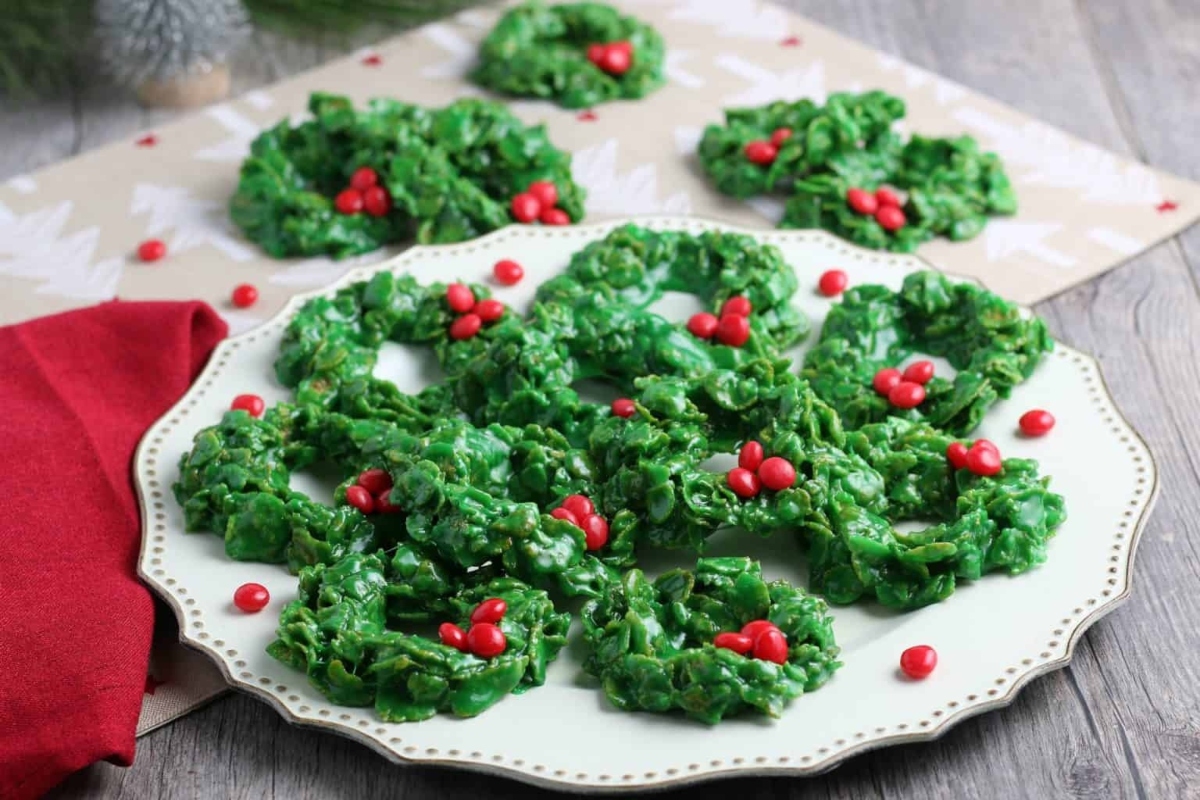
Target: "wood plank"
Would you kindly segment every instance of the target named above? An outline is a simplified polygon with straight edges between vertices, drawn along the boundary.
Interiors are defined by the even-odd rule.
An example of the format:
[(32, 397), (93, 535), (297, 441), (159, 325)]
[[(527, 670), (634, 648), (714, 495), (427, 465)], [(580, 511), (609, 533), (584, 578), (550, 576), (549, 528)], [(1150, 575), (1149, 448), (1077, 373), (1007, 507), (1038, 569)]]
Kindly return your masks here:
[[(1136, 591), (1128, 606), (1097, 625), (1080, 646), (1073, 667), (1033, 683), (1010, 708), (963, 723), (936, 743), (891, 748), (852, 760), (828, 775), (805, 781), (781, 779), (738, 781), (736, 792), (754, 798), (806, 797), (859, 798), (914, 796), (1037, 797), (1183, 796), (1197, 781), (1197, 673), (1187, 658), (1163, 658), (1164, 653), (1195, 653), (1195, 645), (1184, 637), (1200, 611), (1193, 587), (1200, 571), (1193, 537), (1200, 504), (1194, 490), (1200, 470), (1187, 454), (1200, 451), (1197, 400), (1196, 321), (1200, 316), (1194, 281), (1177, 245), (1166, 245), (1108, 276), (1067, 293), (1040, 307), (1063, 340), (1099, 355), (1116, 398), (1159, 456), (1164, 492), (1139, 553)], [(1187, 11), (1165, 1), (1106, 0), (1092, 4), (1027, 0), (994, 10), (957, 2), (863, 0), (834, 4), (810, 0), (793, 0), (785, 4), (824, 24), (990, 94), (1098, 144), (1126, 153), (1145, 153), (1157, 165), (1196, 176), (1200, 165), (1188, 141), (1200, 111), (1182, 102), (1198, 69), (1185, 33), (1196, 28)], [(71, 779), (56, 796), (148, 797), (168, 794), (180, 797), (552, 797), (512, 782), (440, 769), (397, 769), (365, 748), (334, 736), (290, 727), (263, 703), (234, 695), (140, 740), (138, 763), (128, 771), (100, 764)], [(245, 87), (276, 79), (320, 56), (288, 42), (257, 42), (249, 65), (237, 72)], [(130, 109), (111, 107), (99, 92), (86, 103), (85, 145), (143, 127)], [(729, 793), (729, 783), (664, 794), (668, 797), (715, 798)], [(1189, 253), (1200, 252), (1196, 232), (1184, 238)], [(12, 122), (2, 115), (0, 136), (4, 136)]]

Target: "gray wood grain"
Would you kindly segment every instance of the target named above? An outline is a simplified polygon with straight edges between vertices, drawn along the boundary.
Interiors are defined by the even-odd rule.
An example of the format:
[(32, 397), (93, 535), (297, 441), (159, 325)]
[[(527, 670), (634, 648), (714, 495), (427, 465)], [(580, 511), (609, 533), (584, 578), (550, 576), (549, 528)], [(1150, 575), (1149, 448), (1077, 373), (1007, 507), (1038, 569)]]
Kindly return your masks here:
[[(1096, 354), (1121, 408), (1154, 449), (1162, 471), (1162, 497), (1140, 545), (1132, 600), (1095, 626), (1080, 644), (1071, 667), (1032, 683), (1008, 709), (964, 722), (935, 743), (896, 747), (855, 758), (827, 775), (808, 780), (766, 779), (703, 786), (659, 796), (772, 798), (997, 797), (1175, 798), (1200, 795), (1200, 644), (1197, 640), (1200, 515), (1200, 389), (1200, 232), (1192, 231), (1097, 279), (1039, 306), (1061, 340)], [(1200, 177), (1200, 158), (1194, 141), (1200, 118), (1193, 85), (1200, 72), (1200, 4), (1176, 0), (1022, 0), (1001, 5), (947, 0), (791, 0), (785, 3), (816, 21), (987, 93), (1093, 142), (1193, 178)], [(130, 770), (99, 764), (74, 776), (55, 793), (59, 797), (403, 798), (532, 798), (553, 796), (512, 782), (441, 769), (395, 767), (364, 747), (333, 736), (290, 727), (264, 704), (245, 696), (235, 694), (140, 740), (137, 763)], [(0, 114), (0, 178), (21, 173), (155, 124), (164, 117), (140, 111), (131, 98), (96, 80), (60, 100)], [(348, 43), (302, 44), (262, 37), (243, 53), (235, 67), (238, 91), (271, 82), (347, 49)]]

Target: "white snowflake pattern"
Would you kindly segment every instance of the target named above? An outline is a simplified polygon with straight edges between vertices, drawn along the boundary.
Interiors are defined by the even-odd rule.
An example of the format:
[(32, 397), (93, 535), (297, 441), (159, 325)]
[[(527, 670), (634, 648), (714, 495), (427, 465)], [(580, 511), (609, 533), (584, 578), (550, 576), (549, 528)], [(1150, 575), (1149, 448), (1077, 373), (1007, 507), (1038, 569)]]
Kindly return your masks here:
[(218, 143), (195, 152), (194, 157), (199, 160), (225, 162), (240, 162), (248, 156), (251, 143), (261, 130), (258, 125), (228, 104), (221, 104), (208, 109), (206, 113), (220, 124), (230, 135)]
[(670, 213), (686, 215), (691, 213), (691, 202), (686, 192), (680, 191), (660, 200), (656, 166), (652, 163), (640, 165), (625, 173), (618, 172), (617, 161), (619, 144), (617, 139), (609, 139), (601, 144), (576, 152), (572, 161), (573, 178), (587, 190), (587, 209), (589, 213), (617, 214)]
[(1088, 229), (1087, 238), (1122, 255), (1133, 255), (1145, 249), (1146, 245), (1144, 241), (1107, 227), (1098, 226)]
[(991, 220), (985, 228), (984, 241), (986, 255), (989, 261), (994, 262), (1018, 255), (1032, 257), (1057, 267), (1070, 268), (1076, 264), (1077, 260), (1046, 244), (1044, 240), (1053, 234), (1063, 229), (1064, 225), (1058, 223), (1024, 222), (1009, 220)]
[(703, 134), (703, 128), (692, 126), (677, 126), (674, 131), (674, 136), (676, 145), (676, 149), (679, 154), (687, 156), (695, 153)]
[(5, 184), (20, 194), (29, 194), (35, 192), (38, 186), (35, 179), (27, 175), (18, 175), (10, 178)]
[(777, 41), (787, 36), (790, 20), (786, 11), (767, 3), (761, 3), (754, 0), (678, 0), (669, 15), (669, 19), (708, 25), (716, 28), (719, 36)]
[(271, 107), (274, 103), (274, 99), (268, 92), (261, 90), (253, 90), (244, 94), (242, 99), (253, 108), (257, 110), (265, 110)]
[(826, 97), (825, 68), (823, 62), (817, 61), (805, 67), (790, 68), (778, 73), (736, 55), (726, 53), (718, 55), (715, 62), (718, 66), (744, 79), (750, 85), (745, 91), (723, 98), (726, 104), (737, 106), (757, 106), (777, 100), (793, 101), (806, 98), (822, 104)]
[(469, 72), (476, 62), (477, 45), (449, 25), (437, 23), (424, 26), (420, 29), (423, 36), (437, 45), (448, 54), (447, 60), (424, 67), (419, 71), (423, 77), (441, 80), (462, 78)]
[(72, 202), (64, 201), (56, 205), (18, 215), (0, 204), (0, 274), (38, 282), (34, 292), (87, 300), (104, 300), (114, 298), (124, 265), (124, 259), (112, 258), (93, 265), (93, 259), (99, 236), (99, 228), (94, 226), (68, 234), (63, 233), (72, 211)]
[(187, 187), (167, 187), (149, 184), (136, 184), (130, 211), (131, 215), (150, 214), (146, 229), (147, 235), (154, 236), (173, 231), (169, 245), (170, 251), (177, 253), (205, 245), (210, 245), (234, 261), (246, 261), (254, 257), (253, 251), (238, 238), (228, 217), (224, 204), (216, 201), (194, 197)]
[(961, 107), (952, 114), (955, 120), (980, 134), (986, 148), (997, 152), (1006, 162), (1017, 184), (1046, 186), (1077, 191), (1085, 202), (1118, 206), (1153, 206), (1163, 198), (1158, 179), (1152, 170), (1140, 164), (1125, 162), (1116, 155), (1072, 138), (1063, 132), (1036, 121), (1007, 122), (974, 107)]
[(681, 64), (692, 57), (692, 53), (687, 51), (667, 50), (665, 55), (664, 72), (669, 80), (685, 88), (691, 89), (702, 88), (706, 82), (699, 76), (686, 70)]
[(782, 220), (785, 210), (785, 201), (777, 197), (765, 196), (758, 196), (745, 200), (746, 205), (773, 225), (777, 225)]
[(330, 284), (355, 267), (376, 263), (387, 257), (389, 253), (385, 248), (338, 261), (328, 257), (318, 257), (295, 262), (269, 277), (269, 283), (292, 287), (318, 287)]
[(884, 72), (901, 72), (907, 89), (916, 89), (929, 85), (933, 88), (935, 100), (938, 104), (943, 106), (955, 103), (966, 96), (966, 89), (960, 85), (887, 54), (879, 53), (877, 57), (878, 64)]
[(218, 312), (228, 326), (230, 336), (235, 336), (257, 327), (266, 321), (265, 318), (247, 311), (238, 309), (222, 309)]

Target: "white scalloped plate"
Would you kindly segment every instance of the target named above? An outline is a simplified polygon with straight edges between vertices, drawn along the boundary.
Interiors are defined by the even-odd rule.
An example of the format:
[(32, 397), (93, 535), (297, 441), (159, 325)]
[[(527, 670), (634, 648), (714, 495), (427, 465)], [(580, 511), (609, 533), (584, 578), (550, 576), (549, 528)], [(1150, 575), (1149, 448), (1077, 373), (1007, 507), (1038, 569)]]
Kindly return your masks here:
[[(440, 717), (415, 724), (383, 724), (371, 710), (333, 706), (307, 684), (305, 677), (266, 656), (280, 607), (295, 596), (297, 582), (281, 567), (225, 559), (219, 536), (184, 533), (180, 510), (170, 494), (179, 459), (198, 430), (217, 421), (235, 394), (254, 391), (271, 403), (289, 397), (270, 369), (285, 327), (301, 303), (383, 269), (411, 272), (424, 282), (454, 278), (486, 282), (494, 261), (515, 257), (528, 274), (518, 287), (497, 287), (496, 297), (524, 312), (538, 283), (562, 268), (572, 253), (622, 223), (566, 227), (510, 227), (469, 243), (411, 249), (389, 262), (352, 270), (332, 287), (294, 298), (271, 322), (220, 344), (200, 378), (184, 398), (145, 435), (135, 459), (145, 532), (139, 574), (175, 608), (183, 641), (213, 657), (233, 686), (268, 700), (290, 722), (318, 727), (357, 739), (397, 762), (435, 763), (485, 771), (552, 787), (591, 791), (662, 787), (733, 775), (814, 775), (867, 748), (934, 738), (968, 716), (1008, 704), (1029, 679), (1065, 665), (1084, 630), (1129, 594), (1134, 547), (1157, 490), (1157, 473), (1149, 450), (1116, 409), (1093, 359), (1060, 344), (1028, 382), (991, 410), (979, 433), (995, 441), (1006, 455), (1037, 458), (1066, 500), (1070, 517), (1050, 544), (1048, 564), (1021, 576), (994, 575), (961, 587), (948, 602), (901, 616), (870, 605), (834, 609), (835, 629), (845, 665), (825, 687), (794, 702), (779, 720), (738, 718), (711, 728), (679, 717), (616, 712), (581, 676), (577, 624), (572, 643), (550, 668), (547, 685), (501, 702), (474, 720)], [(820, 272), (836, 266), (848, 272), (852, 283), (880, 282), (897, 288), (905, 274), (928, 266), (916, 258), (861, 250), (822, 232), (744, 231), (779, 247), (800, 275), (798, 302), (818, 329), (831, 302), (813, 290)], [(768, 577), (804, 581), (802, 560), (791, 539), (725, 538), (716, 548), (721, 554), (741, 551), (762, 559)], [(428, 354), (390, 345), (377, 371), (411, 392), (437, 373)], [(897, 675), (899, 652), (918, 642), (934, 645), (941, 660), (933, 676), (919, 683)], [(230, 603), (235, 587), (247, 581), (261, 582), (271, 590), (271, 605), (261, 614), (240, 614)], [(1018, 415), (1032, 407), (1049, 408), (1059, 420), (1052, 434), (1040, 439), (1022, 439), (1015, 433)], [(693, 218), (643, 218), (636, 223), (659, 229), (738, 229)], [(699, 307), (688, 295), (669, 295), (656, 309), (680, 320)], [(298, 475), (295, 485), (318, 492), (321, 485)]]

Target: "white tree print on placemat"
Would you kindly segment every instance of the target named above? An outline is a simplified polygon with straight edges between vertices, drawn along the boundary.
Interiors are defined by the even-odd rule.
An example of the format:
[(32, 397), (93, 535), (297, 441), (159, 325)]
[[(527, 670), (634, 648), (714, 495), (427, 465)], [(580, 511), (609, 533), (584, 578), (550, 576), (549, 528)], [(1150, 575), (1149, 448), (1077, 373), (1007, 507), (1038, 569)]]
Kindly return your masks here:
[(1088, 239), (1104, 246), (1122, 255), (1133, 255), (1145, 249), (1147, 245), (1144, 241), (1107, 227), (1099, 226), (1090, 228), (1087, 232)]
[(574, 153), (572, 161), (573, 178), (588, 191), (586, 205), (588, 213), (617, 214), (662, 213), (691, 214), (691, 204), (688, 195), (683, 190), (660, 200), (656, 165), (652, 163), (642, 164), (623, 174), (617, 171), (618, 139), (608, 139), (603, 143)]
[(1014, 256), (1031, 257), (1056, 267), (1069, 268), (1076, 265), (1076, 259), (1046, 244), (1044, 240), (1065, 227), (1061, 223), (1022, 222), (992, 219), (985, 228), (984, 237), (985, 250), (988, 261), (993, 262)]
[(0, 203), (0, 274), (38, 282), (34, 292), (84, 300), (100, 301), (114, 298), (124, 267), (124, 258), (110, 258), (94, 264), (93, 259), (99, 236), (99, 228), (93, 226), (67, 235), (64, 230), (73, 208), (71, 201), (64, 201), (56, 205), (17, 215)]
[(159, 236), (173, 231), (168, 244), (170, 252), (181, 252), (204, 245), (210, 245), (234, 261), (245, 261), (254, 257), (254, 251), (240, 240), (227, 216), (225, 204), (215, 201), (194, 197), (187, 187), (167, 187), (149, 184), (137, 184), (134, 189), (130, 213), (135, 216), (146, 214), (151, 215), (145, 231), (148, 236)]
[(217, 312), (224, 320), (228, 326), (230, 336), (241, 334), (258, 326), (265, 322), (266, 318), (245, 310), (226, 308), (217, 308)]
[(337, 260), (324, 256), (308, 259), (292, 263), (270, 276), (269, 283), (292, 287), (318, 287), (330, 284), (352, 268), (380, 262), (391, 254), (387, 247), (354, 257)]
[(229, 132), (229, 136), (214, 145), (203, 148), (195, 152), (194, 157), (199, 160), (223, 162), (240, 162), (248, 156), (251, 143), (261, 130), (260, 126), (228, 104), (224, 103), (207, 109), (205, 112)]
[(1007, 122), (974, 107), (966, 106), (953, 111), (954, 119), (979, 134), (986, 149), (995, 150), (1005, 161), (1013, 180), (1019, 184), (1047, 186), (1078, 191), (1084, 201), (1104, 205), (1131, 205), (1154, 206), (1164, 199), (1156, 175), (1144, 165), (1123, 161), (1117, 156), (1092, 145), (1072, 139), (1068, 135), (1049, 126), (1035, 121)]
[(779, 100), (793, 101), (806, 98), (822, 104), (826, 97), (825, 68), (823, 62), (816, 61), (804, 67), (790, 68), (778, 73), (733, 54), (725, 53), (717, 56), (715, 60), (716, 65), (744, 79), (750, 85), (745, 91), (722, 98), (725, 104), (735, 106), (756, 106)]
[(956, 102), (966, 97), (966, 89), (958, 84), (887, 54), (879, 53), (876, 58), (880, 68), (887, 73), (900, 72), (904, 79), (906, 88), (911, 90), (931, 85), (937, 104), (945, 106)]
[(786, 11), (767, 3), (761, 3), (754, 0), (668, 0), (674, 7), (668, 14), (669, 19), (708, 25), (714, 28), (719, 36), (779, 41), (788, 34), (790, 18)]
[(17, 192), (21, 194), (30, 194), (37, 190), (37, 183), (35, 179), (27, 175), (17, 175), (8, 179), (5, 185)]
[(420, 30), (422, 35), (445, 51), (448, 56), (446, 60), (420, 68), (420, 73), (422, 77), (440, 80), (457, 80), (465, 77), (476, 63), (478, 45), (464, 36), (452, 26), (441, 23), (434, 23), (424, 26)]
[(702, 88), (705, 84), (704, 79), (697, 75), (686, 70), (681, 65), (693, 56), (692, 52), (667, 49), (665, 56), (664, 72), (668, 80), (685, 88), (692, 89)]

